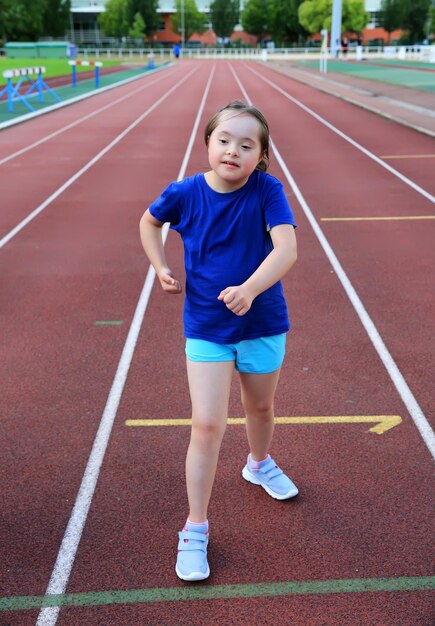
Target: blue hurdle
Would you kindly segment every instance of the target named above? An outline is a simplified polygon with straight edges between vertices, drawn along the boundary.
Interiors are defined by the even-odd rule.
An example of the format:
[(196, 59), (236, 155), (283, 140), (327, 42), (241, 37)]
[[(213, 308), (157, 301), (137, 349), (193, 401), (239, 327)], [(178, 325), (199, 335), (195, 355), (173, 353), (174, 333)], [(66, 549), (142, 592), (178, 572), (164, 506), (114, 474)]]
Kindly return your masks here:
[(99, 68), (103, 66), (103, 63), (98, 61), (94, 62), (90, 61), (71, 60), (67, 62), (72, 68), (72, 86), (76, 88), (77, 80), (77, 73), (76, 66), (86, 66), (95, 67), (95, 85), (98, 89), (99, 85)]
[[(61, 102), (61, 100), (55, 92), (49, 88), (42, 78), (42, 74), (46, 71), (45, 67), (27, 67), (7, 70), (3, 71), (3, 77), (7, 79), (7, 85), (0, 93), (0, 99), (6, 92), (8, 100), (8, 111), (13, 113), (13, 102), (20, 101), (32, 112), (36, 111), (27, 100), (27, 97), (34, 91), (38, 91), (38, 101), (43, 104), (43, 90), (49, 92), (56, 101)], [(24, 94), (20, 94), (19, 90), (22, 84), (26, 79), (31, 85)], [(19, 76), (19, 80), (14, 87), (12, 79)], [(37, 79), (33, 80), (29, 77), (33, 75), (37, 75)]]

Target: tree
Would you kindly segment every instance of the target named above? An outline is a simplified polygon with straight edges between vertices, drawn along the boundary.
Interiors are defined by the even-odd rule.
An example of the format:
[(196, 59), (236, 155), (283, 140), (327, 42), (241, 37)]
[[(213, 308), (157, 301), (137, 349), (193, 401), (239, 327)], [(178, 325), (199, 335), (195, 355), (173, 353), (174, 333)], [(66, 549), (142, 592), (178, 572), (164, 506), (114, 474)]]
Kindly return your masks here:
[(19, 3), (12, 0), (0, 0), (0, 37), (5, 42), (9, 39), (17, 39), (16, 33), (24, 13), (24, 7)]
[(105, 11), (98, 16), (98, 22), (105, 34), (110, 37), (114, 37), (120, 39), (127, 36), (129, 29), (127, 0), (108, 0), (105, 6)]
[(408, 36), (411, 43), (416, 43), (426, 38), (426, 27), (430, 8), (431, 0), (401, 0), (401, 5), (402, 7), (400, 24), (403, 29), (408, 31)]
[(298, 8), (303, 0), (271, 0), (270, 9), (270, 32), (275, 42), (279, 44), (299, 41), (301, 38), (306, 36), (307, 32), (299, 23), (298, 12)]
[(364, 2), (363, 0), (344, 0), (342, 8), (342, 23), (343, 25), (342, 32), (356, 33), (360, 33), (363, 31), (369, 20), (369, 14), (365, 11)]
[(0, 31), (4, 40), (27, 41), (36, 41), (43, 33), (43, 18), (46, 8), (47, 0), (0, 0)]
[(213, 0), (210, 5), (210, 18), (213, 30), (218, 37), (223, 38), (227, 38), (231, 36), (239, 19), (239, 0)]
[[(332, 0), (305, 0), (300, 6), (298, 12), (300, 23), (310, 34), (318, 33), (323, 29), (327, 29), (330, 33), (332, 22)], [(368, 14), (365, 12), (363, 0), (343, 0), (342, 9), (342, 32), (351, 32), (358, 33), (362, 31), (368, 22), (369, 18)]]
[(145, 34), (148, 36), (154, 33), (158, 29), (160, 21), (160, 17), (157, 11), (159, 3), (158, 0), (128, 0), (128, 20), (130, 25), (133, 24), (136, 14), (139, 13), (144, 21), (145, 29)]
[[(184, 0), (184, 40), (187, 42), (194, 32), (201, 34), (205, 31), (208, 19), (206, 15), (198, 11), (195, 0)], [(176, 8), (176, 13), (172, 15), (170, 19), (171, 23), (171, 27), (174, 32), (182, 33), (182, 17), (181, 12), (182, 8), (181, 4), (181, 0), (175, 0)]]
[(142, 40), (144, 39), (145, 31), (145, 24), (143, 19), (140, 13), (136, 13), (133, 23), (129, 31), (129, 36), (133, 38), (133, 39)]
[(47, 0), (45, 12), (43, 18), (43, 29), (44, 35), (48, 35), (54, 37), (64, 36), (65, 32), (68, 28), (70, 23), (70, 12), (71, 4), (70, 0)]
[(429, 31), (432, 35), (433, 34), (435, 33), (435, 4), (432, 3), (432, 6), (430, 7), (429, 14), (429, 18), (430, 22), (429, 23)]
[(243, 28), (246, 32), (254, 35), (261, 39), (263, 39), (269, 32), (271, 28), (270, 25), (270, 15), (269, 11), (270, 0), (248, 0), (241, 15), (241, 21)]
[(332, 0), (305, 0), (299, 7), (298, 12), (299, 20), (302, 26), (309, 32), (313, 34), (318, 33), (323, 29), (327, 29), (330, 33), (331, 29), (332, 19)]
[(391, 33), (400, 27), (400, 0), (381, 0), (380, 13), (380, 24), (388, 34), (388, 41), (390, 41)]

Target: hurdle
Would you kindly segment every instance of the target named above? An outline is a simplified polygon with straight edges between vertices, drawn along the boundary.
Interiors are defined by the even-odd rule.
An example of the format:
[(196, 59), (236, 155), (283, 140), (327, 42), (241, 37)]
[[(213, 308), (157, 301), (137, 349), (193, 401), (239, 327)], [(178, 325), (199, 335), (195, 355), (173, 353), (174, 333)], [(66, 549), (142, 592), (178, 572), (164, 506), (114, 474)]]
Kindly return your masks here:
[(72, 86), (76, 88), (77, 80), (77, 73), (76, 66), (86, 66), (95, 67), (95, 85), (98, 89), (99, 85), (99, 68), (103, 66), (103, 62), (81, 61), (71, 60), (67, 62), (72, 68)]
[[(55, 92), (47, 86), (41, 75), (46, 71), (46, 67), (27, 67), (23, 68), (12, 69), (3, 71), (3, 77), (7, 79), (7, 85), (0, 93), (0, 98), (7, 93), (8, 105), (8, 111), (13, 113), (13, 102), (20, 101), (32, 112), (36, 111), (26, 99), (32, 92), (37, 90), (39, 103), (43, 103), (43, 92), (44, 90), (51, 94), (56, 101), (61, 102), (61, 100)], [(22, 84), (26, 79), (31, 85), (24, 94), (20, 94), (19, 90)], [(13, 85), (12, 78), (20, 77), (15, 86)], [(36, 81), (29, 77), (37, 74)]]

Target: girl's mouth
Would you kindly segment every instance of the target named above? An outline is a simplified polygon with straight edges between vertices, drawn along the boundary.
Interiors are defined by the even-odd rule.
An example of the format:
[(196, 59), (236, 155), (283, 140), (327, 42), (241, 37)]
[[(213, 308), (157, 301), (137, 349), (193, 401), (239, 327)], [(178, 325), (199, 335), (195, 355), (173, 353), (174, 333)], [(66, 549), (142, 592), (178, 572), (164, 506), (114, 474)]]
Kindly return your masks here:
[(222, 163), (228, 166), (237, 168), (240, 166), (236, 163), (231, 161), (223, 161)]

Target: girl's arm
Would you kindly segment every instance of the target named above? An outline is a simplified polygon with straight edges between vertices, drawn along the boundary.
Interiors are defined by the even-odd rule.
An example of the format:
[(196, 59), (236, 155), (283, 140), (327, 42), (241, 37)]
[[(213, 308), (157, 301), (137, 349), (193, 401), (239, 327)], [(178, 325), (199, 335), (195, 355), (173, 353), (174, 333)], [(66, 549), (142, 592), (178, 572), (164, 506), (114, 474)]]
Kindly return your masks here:
[(270, 234), (274, 248), (253, 274), (241, 285), (228, 287), (219, 294), (218, 299), (223, 301), (230, 310), (237, 315), (242, 316), (251, 308), (252, 302), (259, 294), (265, 291), (277, 282), (288, 272), (295, 262), (297, 258), (297, 247), (294, 226), (286, 224), (282, 224), (276, 226), (271, 229)]
[(175, 294), (181, 293), (182, 289), (179, 281), (175, 279), (167, 263), (162, 238), (162, 231), (163, 223), (154, 218), (147, 208), (140, 222), (140, 231), (141, 241), (146, 254), (150, 262), (153, 266), (162, 287), (166, 293)]

